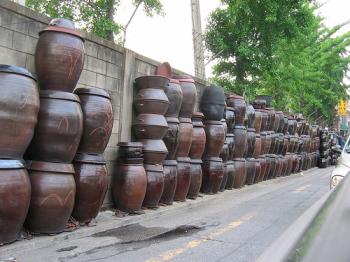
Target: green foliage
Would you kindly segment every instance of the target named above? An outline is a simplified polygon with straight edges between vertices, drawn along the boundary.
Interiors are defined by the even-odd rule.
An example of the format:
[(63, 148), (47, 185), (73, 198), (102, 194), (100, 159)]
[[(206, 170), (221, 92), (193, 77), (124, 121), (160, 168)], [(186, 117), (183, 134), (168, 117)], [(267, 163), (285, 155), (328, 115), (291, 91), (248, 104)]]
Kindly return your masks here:
[(214, 81), (232, 91), (252, 98), (257, 94), (272, 94), (275, 108), (286, 111), (299, 112), (312, 119), (324, 118), (330, 123), (334, 115), (334, 108), (338, 101), (346, 96), (346, 87), (342, 81), (345, 76), (350, 61), (346, 51), (350, 43), (350, 33), (334, 36), (343, 25), (332, 28), (324, 28), (321, 18), (313, 14), (316, 7), (306, 0), (273, 0), (267, 1), (245, 0), (223, 0), (224, 7), (216, 10), (211, 15), (205, 37), (207, 47), (217, 58), (218, 62), (214, 68)]
[[(117, 35), (121, 33), (123, 29), (123, 26), (114, 21), (114, 16), (116, 8), (119, 6), (119, 0), (26, 0), (26, 5), (34, 10), (54, 18), (57, 17), (61, 17), (70, 19), (76, 22), (83, 30), (111, 40), (113, 39), (113, 34)], [(143, 4), (144, 10), (148, 15), (161, 14), (162, 10), (162, 5), (160, 0), (133, 0), (133, 4), (137, 6), (141, 3)]]

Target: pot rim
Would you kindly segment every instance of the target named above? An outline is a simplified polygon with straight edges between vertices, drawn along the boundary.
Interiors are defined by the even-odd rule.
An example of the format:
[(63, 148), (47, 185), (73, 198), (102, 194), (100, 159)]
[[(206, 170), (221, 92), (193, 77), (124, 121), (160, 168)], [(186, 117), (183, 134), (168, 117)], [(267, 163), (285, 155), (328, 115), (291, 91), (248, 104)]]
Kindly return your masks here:
[(30, 72), (26, 69), (22, 67), (10, 65), (2, 64), (0, 64), (0, 72), (6, 73), (10, 73), (20, 75), (25, 76), (32, 79), (36, 82), (37, 82), (37, 78)]
[(77, 153), (74, 158), (73, 163), (86, 163), (100, 165), (104, 165), (106, 164), (106, 160), (104, 158), (102, 154), (91, 154), (81, 153)]
[(172, 123), (179, 124), (180, 123), (178, 118), (176, 117), (165, 117), (167, 122), (168, 123)]
[(179, 162), (184, 163), (190, 163), (191, 162), (191, 158), (187, 157), (177, 157), (176, 160), (179, 164)]
[(204, 162), (200, 159), (191, 159), (191, 164), (201, 164)]
[(179, 117), (179, 122), (182, 123), (191, 123), (192, 125), (192, 121), (191, 118), (181, 117)]
[(117, 146), (122, 147), (140, 148), (142, 149), (143, 147), (143, 143), (141, 142), (119, 142), (117, 145)]
[(222, 158), (218, 157), (205, 157), (202, 159), (204, 163), (205, 160), (206, 161), (219, 162), (223, 162)]
[(40, 90), (39, 95), (41, 100), (42, 98), (47, 99), (53, 99), (71, 101), (76, 102), (80, 104), (80, 100), (78, 96), (75, 94), (67, 92), (52, 90)]
[(40, 161), (27, 161), (27, 169), (30, 171), (49, 172), (67, 174), (71, 174), (71, 175), (75, 174), (75, 172), (73, 164), (61, 163), (48, 162)]
[(91, 95), (103, 97), (108, 99), (111, 100), (110, 96), (109, 95), (106, 91), (101, 88), (93, 87), (88, 88), (86, 87), (79, 87), (74, 90), (74, 94), (81, 95)]
[(1, 159), (0, 162), (0, 170), (17, 169), (25, 169), (25, 162), (21, 160), (11, 159)]
[(56, 26), (49, 26), (39, 32), (39, 37), (42, 33), (47, 32), (57, 32), (72, 35), (78, 37), (84, 42), (85, 40), (82, 34), (83, 33), (81, 33), (75, 29), (71, 29), (66, 27)]
[(163, 161), (163, 165), (166, 166), (177, 166), (177, 161), (175, 160), (167, 160), (167, 159)]
[(144, 164), (145, 171), (148, 172), (146, 171), (159, 172), (163, 172), (164, 170), (163, 165), (156, 164), (158, 165), (150, 164)]

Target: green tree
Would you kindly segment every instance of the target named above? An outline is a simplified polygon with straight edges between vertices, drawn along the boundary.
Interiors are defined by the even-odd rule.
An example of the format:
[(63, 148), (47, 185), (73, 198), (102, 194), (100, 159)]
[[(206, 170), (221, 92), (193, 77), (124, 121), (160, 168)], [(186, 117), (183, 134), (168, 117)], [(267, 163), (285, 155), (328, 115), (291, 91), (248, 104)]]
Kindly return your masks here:
[[(119, 0), (26, 0), (26, 5), (34, 10), (54, 18), (57, 17), (61, 17), (73, 20), (83, 29), (99, 36), (110, 40), (114, 40), (114, 35), (119, 36), (126, 28), (117, 23), (114, 19), (115, 14), (120, 2)], [(138, 8), (143, 3), (143, 8), (147, 15), (151, 16), (155, 14), (162, 14), (162, 5), (160, 0), (132, 0), (133, 4)]]

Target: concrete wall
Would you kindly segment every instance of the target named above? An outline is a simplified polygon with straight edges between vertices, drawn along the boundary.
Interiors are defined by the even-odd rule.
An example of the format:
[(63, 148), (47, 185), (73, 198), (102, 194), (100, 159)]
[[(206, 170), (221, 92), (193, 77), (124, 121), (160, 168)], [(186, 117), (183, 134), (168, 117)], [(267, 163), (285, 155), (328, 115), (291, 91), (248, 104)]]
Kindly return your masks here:
[[(113, 131), (108, 145), (104, 154), (109, 172), (109, 179), (111, 179), (118, 151), (117, 143), (120, 141), (131, 141), (132, 102), (133, 100), (133, 83), (135, 78), (142, 75), (154, 74), (156, 67), (159, 63), (122, 47), (118, 46), (111, 42), (86, 33), (85, 50), (85, 63), (83, 72), (78, 83), (78, 87), (98, 87), (106, 90), (111, 95), (114, 115)], [(43, 15), (34, 12), (24, 7), (9, 0), (0, 0), (0, 64), (9, 64), (24, 67), (35, 73), (34, 57), (35, 49), (38, 38), (38, 33), (46, 26), (50, 19)], [(202, 79), (193, 78), (197, 81), (198, 95), (200, 95), (202, 88), (206, 84)], [(111, 207), (110, 189), (105, 200), (104, 207)], [(184, 74), (184, 73), (174, 69), (175, 74)]]

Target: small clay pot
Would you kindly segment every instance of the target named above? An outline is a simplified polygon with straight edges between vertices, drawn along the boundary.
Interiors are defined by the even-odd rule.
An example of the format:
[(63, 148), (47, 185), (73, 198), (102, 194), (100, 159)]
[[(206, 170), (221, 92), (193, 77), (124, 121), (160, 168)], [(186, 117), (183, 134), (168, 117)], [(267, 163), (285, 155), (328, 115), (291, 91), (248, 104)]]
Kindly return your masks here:
[(188, 191), (187, 198), (194, 199), (196, 199), (198, 196), (202, 183), (202, 169), (201, 164), (202, 166), (202, 160), (198, 159), (192, 159), (191, 162), (191, 179), (190, 186)]
[(147, 184), (145, 197), (143, 201), (143, 206), (149, 208), (157, 208), (164, 189), (164, 173), (163, 166), (161, 165), (144, 165), (147, 177)]
[(174, 196), (174, 200), (177, 201), (181, 202), (186, 201), (186, 199), (189, 189), (191, 181), (191, 159), (187, 157), (178, 157), (177, 160), (178, 163), (177, 168), (177, 184), (175, 194)]
[(170, 205), (173, 203), (175, 192), (177, 184), (177, 161), (175, 160), (165, 160), (163, 164), (164, 172), (164, 187), (160, 202), (165, 204)]
[(219, 190), (223, 179), (224, 173), (224, 166), (221, 158), (217, 157), (208, 157), (204, 159), (203, 158), (202, 170), (203, 178), (202, 176), (202, 181), (201, 192), (208, 194), (216, 194)]

